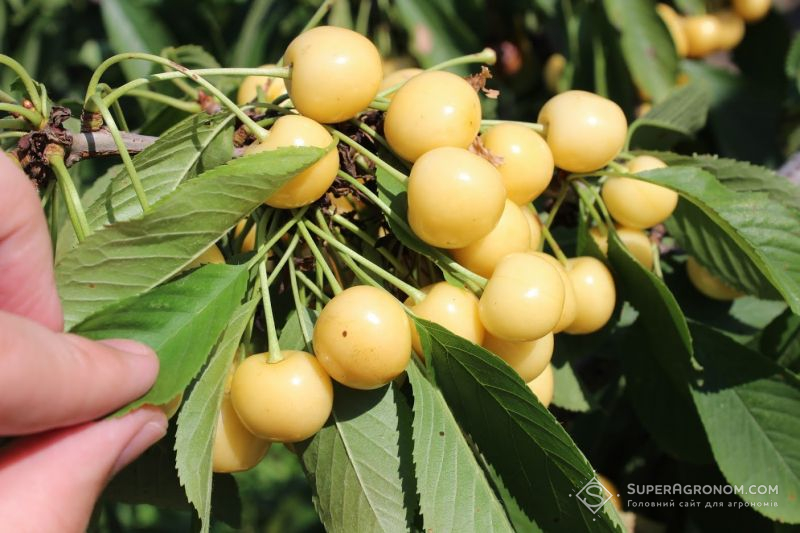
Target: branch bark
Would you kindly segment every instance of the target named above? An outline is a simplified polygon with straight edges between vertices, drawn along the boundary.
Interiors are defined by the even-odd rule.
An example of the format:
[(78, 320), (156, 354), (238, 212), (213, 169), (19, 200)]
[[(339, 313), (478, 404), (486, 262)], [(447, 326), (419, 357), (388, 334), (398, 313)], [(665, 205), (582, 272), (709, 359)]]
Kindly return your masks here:
[[(68, 167), (83, 159), (97, 157), (118, 155), (119, 151), (110, 133), (103, 128), (97, 131), (72, 134), (72, 141), (68, 157), (64, 160)], [(155, 142), (159, 137), (142, 135), (134, 133), (121, 132), (122, 137), (129, 154), (137, 154)]]

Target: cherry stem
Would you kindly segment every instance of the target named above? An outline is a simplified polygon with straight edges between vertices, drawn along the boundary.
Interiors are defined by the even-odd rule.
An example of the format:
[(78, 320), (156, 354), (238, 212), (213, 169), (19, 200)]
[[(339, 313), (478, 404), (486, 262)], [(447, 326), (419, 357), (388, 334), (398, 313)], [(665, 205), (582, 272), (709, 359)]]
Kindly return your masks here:
[(167, 105), (176, 109), (190, 113), (198, 113), (202, 112), (202, 107), (196, 102), (192, 102), (183, 100), (145, 89), (135, 89), (128, 92), (125, 96), (147, 99)]
[(99, 96), (93, 95), (92, 100), (102, 116), (105, 124), (109, 131), (122, 159), (125, 168), (128, 174), (135, 193), (144, 213), (148, 213), (150, 206), (145, 191), (124, 141), (109, 110)]
[[(324, 240), (332, 247), (339, 252), (346, 254), (381, 278), (412, 298), (418, 303), (425, 297), (424, 293), (393, 275), (378, 265), (367, 259), (360, 254), (343, 244), (331, 233), (308, 221), (304, 222), (308, 229)], [(322, 220), (323, 226), (325, 221)]]
[[(0, 53), (0, 64), (5, 65), (15, 72), (25, 88), (29, 96), (35, 110), (43, 114), (43, 104), (39, 92), (37, 91), (35, 83), (21, 63), (6, 55)], [(40, 123), (36, 123), (37, 127)]]
[(54, 170), (60, 190), (64, 198), (65, 203), (71, 223), (75, 231), (78, 242), (82, 242), (92, 233), (84, 212), (78, 192), (64, 162), (64, 158), (62, 153), (47, 154), (49, 166)]
[[(337, 255), (345, 264), (358, 278), (362, 282), (385, 291), (385, 288), (370, 275), (366, 272), (348, 255), (337, 250), (335, 250)], [(346, 240), (341, 233), (342, 232), (337, 231), (335, 237), (341, 242), (346, 245)]]
[(279, 274), (288, 261), (292, 263), (289, 259), (293, 257), (293, 253), (299, 242), (299, 235), (295, 233), (278, 262), (274, 267), (268, 278), (268, 282), (271, 286)]
[(542, 224), (542, 233), (545, 239), (553, 251), (557, 259), (565, 266), (567, 265), (567, 258), (550, 231), (549, 228)]
[[(446, 270), (465, 283), (473, 292), (480, 293), (487, 282), (486, 278), (480, 276), (459, 264), (446, 254), (435, 248), (431, 248), (432, 252), (432, 258), (439, 268)], [(367, 198), (377, 207), (398, 227), (412, 235), (414, 234), (406, 222), (375, 194), (355, 178), (345, 172), (340, 170), (337, 175), (347, 182)]]
[(272, 309), (266, 267), (266, 260), (260, 262), (258, 266), (259, 278), (261, 288), (262, 300), (265, 315), (268, 345), (268, 363), (277, 363), (281, 361), (283, 357), (280, 349), (275, 321)]
[(659, 278), (663, 280), (663, 273), (661, 265), (661, 260), (659, 246), (657, 242), (651, 242), (651, 251), (653, 259), (653, 273)]
[(608, 163), (607, 167), (611, 168), (617, 172), (624, 174), (628, 174), (630, 173), (628, 168), (623, 165), (618, 163), (614, 161), (612, 161)]
[(24, 118), (33, 125), (37, 129), (42, 126), (43, 118), (41, 114), (36, 109), (29, 109), (21, 105), (8, 103), (0, 103), (0, 110), (18, 115)]
[(313, 281), (307, 277), (304, 273), (300, 271), (296, 271), (295, 274), (297, 279), (307, 287), (314, 295), (318, 301), (324, 304), (331, 300), (329, 297), (323, 293), (318, 284)]
[(595, 198), (587, 195), (591, 194), (587, 191), (588, 187), (582, 182), (578, 183), (572, 183), (573, 187), (578, 194), (583, 205), (588, 209), (591, 216), (603, 236), (608, 235), (608, 226), (594, 206)]
[(408, 273), (406, 267), (392, 254), (383, 247), (377, 245), (377, 239), (368, 234), (347, 218), (335, 213), (330, 217), (335, 223), (351, 232), (359, 238), (369, 246), (377, 250), (397, 271), (399, 276), (404, 277)]
[(356, 119), (352, 119), (351, 122), (355, 125), (361, 130), (371, 137), (375, 139), (387, 150), (392, 151), (391, 147), (389, 145), (387, 140), (374, 129), (362, 121)]
[(554, 220), (569, 191), (569, 181), (563, 181), (560, 188), (557, 198), (548, 214), (547, 220), (545, 225), (548, 229), (551, 227)]
[[(496, 63), (497, 57), (496, 52), (491, 48), (488, 47), (479, 52), (450, 59), (424, 70), (429, 71), (434, 71), (443, 70), (455, 66), (467, 64), (476, 64), (474, 63), (493, 65)], [(382, 99), (400, 89), (406, 82), (406, 80), (384, 90), (379, 93), (375, 98)]]
[(341, 293), (343, 289), (332, 270), (326, 259), (309, 232), (312, 225), (309, 221), (303, 221), (298, 223), (298, 228), (303, 238), (306, 242), (312, 254), (315, 258), (318, 266), (322, 271), (330, 286), (334, 294), (337, 295)]
[(394, 168), (382, 159), (346, 135), (332, 128), (328, 128), (335, 138), (343, 142), (374, 163), (380, 168), (387, 172), (401, 183), (406, 183), (408, 176)]
[(255, 255), (247, 262), (248, 268), (252, 268), (257, 262), (261, 261), (272, 247), (290, 230), (301, 220), (308, 208), (309, 207), (303, 207), (295, 212), (292, 218), (279, 229), (263, 244), (259, 247)]
[[(304, 343), (304, 350), (308, 351), (312, 345), (312, 332), (308, 331), (308, 326), (303, 315), (308, 312), (301, 300), (297, 282), (297, 274), (293, 260), (289, 262), (290, 285), (293, 299)], [(298, 234), (295, 234), (295, 238), (297, 238)]]
[(496, 125), (511, 124), (522, 126), (533, 130), (539, 133), (543, 133), (545, 129), (544, 125), (538, 123), (518, 121), (502, 120), (491, 120), (485, 119), (481, 121), (481, 129), (482, 131)]
[(588, 190), (593, 197), (599, 207), (602, 214), (605, 220), (608, 225), (612, 226), (614, 225), (612, 217), (610, 215), (600, 194), (596, 189), (596, 188), (587, 183), (583, 180), (579, 180)]
[(304, 33), (309, 30), (319, 25), (322, 20), (327, 14), (335, 2), (337, 0), (324, 0), (306, 24), (302, 29), (300, 33)]

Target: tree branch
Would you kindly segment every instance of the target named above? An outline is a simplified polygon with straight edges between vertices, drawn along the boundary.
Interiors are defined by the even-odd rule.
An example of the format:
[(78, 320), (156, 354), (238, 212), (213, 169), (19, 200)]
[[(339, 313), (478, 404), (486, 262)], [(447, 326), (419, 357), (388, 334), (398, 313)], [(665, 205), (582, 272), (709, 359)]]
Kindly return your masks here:
[[(72, 142), (68, 157), (64, 160), (68, 167), (83, 159), (97, 157), (118, 155), (119, 152), (110, 133), (104, 128), (97, 131), (72, 134)], [(159, 138), (133, 133), (121, 132), (123, 140), (130, 154), (137, 154), (155, 142)]]

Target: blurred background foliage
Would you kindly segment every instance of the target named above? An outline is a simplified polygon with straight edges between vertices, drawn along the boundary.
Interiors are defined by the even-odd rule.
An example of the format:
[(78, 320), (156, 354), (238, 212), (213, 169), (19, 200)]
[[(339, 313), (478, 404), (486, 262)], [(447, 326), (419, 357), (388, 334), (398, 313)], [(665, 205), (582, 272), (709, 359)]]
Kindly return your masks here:
[[(650, 0), (338, 0), (329, 14), (329, 24), (350, 27), (371, 37), (385, 58), (385, 71), (416, 64), (424, 67), (489, 46), (497, 51), (499, 59), (489, 86), (500, 90), (502, 98), (487, 105), (486, 117), (534, 121), (543, 102), (557, 90), (580, 88), (607, 95), (621, 104), (631, 121), (644, 102), (661, 100), (680, 83), (696, 83), (704, 87), (711, 104), (707, 126), (693, 138), (680, 140), (675, 151), (719, 154), (777, 168), (800, 148), (800, 44), (793, 36), (798, 16), (797, 2), (785, 0), (763, 20), (748, 27), (744, 40), (735, 50), (699, 60), (679, 60)], [(0, 0), (0, 47), (47, 87), (49, 96), (79, 112), (82, 96), (93, 70), (107, 57), (125, 51), (161, 52), (188, 66), (255, 66), (278, 61), (285, 48), (319, 6), (319, 0)], [(591, 395), (602, 406), (579, 418), (565, 410), (557, 413), (593, 464), (620, 480), (652, 476), (720, 482), (717, 469), (676, 470), (676, 463), (658, 451), (634, 421), (629, 402), (622, 402), (619, 373), (606, 367), (608, 356), (588, 371), (600, 386)], [(236, 475), (239, 488), (224, 486), (222, 498), (241, 501), (240, 530), (250, 532), (306, 532), (322, 530), (311, 501), (311, 493), (296, 457), (283, 446), (274, 446), (265, 461), (252, 471)], [(186, 507), (169, 510), (138, 504), (108, 503), (99, 508), (96, 522), (98, 531), (133, 531), (152, 532), (186, 530), (196, 525)], [(688, 520), (697, 530), (705, 530), (704, 521), (721, 530), (756, 530), (766, 522), (752, 512), (722, 516), (689, 512), (688, 518), (655, 513), (654, 518), (682, 530)], [(142, 132), (156, 135), (183, 117), (180, 113), (145, 101), (123, 103), (130, 124)], [(113, 68), (103, 80), (113, 86), (153, 72), (150, 64), (128, 62), (123, 69)], [(683, 13), (695, 13), (707, 8), (702, 0), (674, 0), (673, 5)], [(567, 59), (562, 71), (546, 73), (545, 67), (556, 52)], [(13, 89), (13, 73), (3, 69), (0, 86)], [(235, 92), (235, 81), (217, 80), (226, 91)], [(157, 90), (180, 95), (178, 87), (162, 84)], [(765, 310), (742, 310), (744, 316), (764, 316)], [(232, 531), (232, 527), (218, 520), (214, 531)], [(80, 165), (92, 176), (100, 175), (96, 166)], [(179, 493), (177, 478), (163, 482)], [(614, 337), (601, 350), (614, 351)], [(712, 9), (726, 4), (716, 0), (707, 2)], [(599, 427), (608, 438), (597, 442)], [(238, 515), (222, 519), (237, 525)], [(696, 313), (715, 313), (706, 306)], [(201, 48), (174, 48), (194, 44)]]

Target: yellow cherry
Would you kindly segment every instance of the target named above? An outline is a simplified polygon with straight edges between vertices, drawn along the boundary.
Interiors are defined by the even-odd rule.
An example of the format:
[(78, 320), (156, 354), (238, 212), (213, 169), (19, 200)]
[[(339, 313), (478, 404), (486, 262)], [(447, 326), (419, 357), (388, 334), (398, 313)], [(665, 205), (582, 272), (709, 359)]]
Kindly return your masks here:
[(505, 190), (499, 173), (493, 165), (481, 157), (461, 148), (443, 147), (432, 150), (419, 158), (413, 166), (407, 183), (408, 191), (408, 221), (415, 234), (427, 243), (440, 248), (460, 248), (468, 245), (487, 235), (497, 224), (501, 217), (505, 204)]
[(531, 129), (518, 124), (506, 123), (490, 127), (481, 137), (484, 146), (494, 155), (502, 158), (502, 162), (498, 167), (509, 199), (520, 205), (529, 203), (539, 196), (548, 186), (552, 178), (554, 167), (553, 156), (547, 143), (540, 135)]
[(301, 114), (322, 123), (335, 123), (350, 119), (366, 108), (375, 97), (382, 79), (382, 64), (379, 52), (370, 40), (352, 30), (330, 26), (319, 26), (298, 35), (287, 47), (284, 57), (285, 64), (291, 67), (291, 77), (287, 82), (287, 88), (292, 101)]
[(545, 86), (550, 93), (558, 93), (561, 79), (562, 79), (566, 66), (566, 59), (561, 53), (554, 53), (547, 58), (543, 70), (543, 75)]
[(656, 10), (666, 26), (672, 39), (676, 52), (679, 57), (686, 57), (688, 52), (689, 45), (684, 27), (683, 18), (670, 6), (666, 4), (660, 3), (656, 5)]
[(745, 33), (745, 22), (739, 15), (729, 10), (724, 10), (714, 14), (718, 19), (720, 25), (719, 46), (720, 50), (731, 50), (738, 46), (744, 37)]
[[(255, 249), (256, 229), (256, 225), (255, 223), (251, 225), (250, 229), (242, 240), (241, 243), (241, 252), (244, 253), (250, 252)], [(247, 224), (247, 219), (241, 219), (234, 228), (234, 239), (239, 238)]]
[(526, 384), (542, 405), (547, 409), (552, 401), (554, 393), (554, 372), (552, 364), (548, 364), (539, 376)]
[(603, 167), (614, 159), (624, 145), (627, 133), (627, 120), (621, 108), (613, 101), (586, 91), (572, 90), (557, 95), (549, 99), (539, 112), (538, 122), (546, 128), (544, 135), (553, 155), (555, 166), (570, 172), (589, 172)]
[(619, 496), (619, 492), (615, 485), (607, 478), (597, 472), (596, 476), (598, 481), (611, 495), (611, 500), (612, 504), (618, 512), (622, 512), (622, 504)]
[(744, 294), (732, 287), (716, 276), (703, 266), (693, 257), (688, 257), (686, 264), (687, 273), (690, 281), (697, 290), (709, 298), (722, 301), (730, 301), (742, 296)]
[(554, 347), (554, 336), (552, 332), (537, 340), (526, 342), (518, 342), (506, 341), (487, 334), (484, 340), (483, 347), (499, 356), (515, 370), (527, 384), (541, 374), (550, 362)]
[[(280, 78), (273, 78), (266, 76), (247, 76), (242, 81), (237, 93), (236, 101), (239, 106), (247, 104), (253, 101), (257, 98), (259, 86), (263, 90), (266, 102), (271, 102), (287, 92), (284, 79)], [(265, 64), (258, 68), (271, 68), (276, 66), (273, 64)]]
[[(410, 79), (425, 71), (419, 68), (404, 68), (392, 72), (384, 76), (379, 88), (379, 93), (394, 87), (399, 84), (407, 82)], [(389, 100), (393, 99), (395, 93), (394, 92), (386, 96)]]
[(574, 321), (577, 311), (577, 303), (574, 289), (570, 279), (565, 268), (557, 258), (542, 252), (530, 252), (534, 255), (546, 261), (558, 272), (564, 287), (564, 304), (561, 316), (556, 325), (553, 329), (553, 333), (558, 333), (564, 330)]
[(460, 264), (481, 276), (487, 278), (491, 276), (496, 266), (503, 258), (511, 253), (524, 252), (530, 249), (531, 240), (529, 223), (523, 212), (526, 208), (522, 208), (510, 200), (506, 200), (504, 210), (496, 226), (485, 236), (462, 248), (452, 249), (451, 256)]
[(184, 270), (188, 270), (208, 264), (225, 264), (226, 262), (221, 250), (214, 243), (212, 245), (185, 267)]
[[(298, 174), (269, 197), (265, 202), (269, 206), (286, 209), (307, 205), (319, 199), (333, 183), (339, 168), (339, 158), (337, 150), (333, 149), (311, 166)], [(245, 150), (246, 155), (288, 147), (312, 146), (326, 148), (332, 143), (332, 137), (323, 126), (311, 119), (297, 115), (284, 115), (274, 123), (266, 139), (260, 143), (254, 143)]]
[(772, 1), (770, 0), (732, 0), (733, 9), (744, 20), (749, 23), (756, 22), (764, 18), (768, 13), (771, 7)]
[[(622, 225), (632, 228), (639, 229), (649, 228), (665, 221), (674, 211), (678, 202), (678, 193), (667, 188), (632, 178), (620, 177), (610, 177), (604, 184), (602, 190), (602, 197), (611, 216)], [(653, 156), (638, 156), (629, 162), (627, 166), (630, 174), (636, 174), (653, 169), (666, 168), (666, 164)]]
[(394, 297), (384, 290), (369, 286), (354, 286), (343, 291), (325, 305), (314, 327), (313, 346), (319, 362), (333, 379), (349, 387), (362, 390), (378, 388), (390, 382), (405, 370), (411, 355), (411, 337), (409, 320), (403, 307)]
[(594, 332), (602, 328), (611, 318), (616, 302), (616, 291), (613, 278), (605, 265), (600, 261), (592, 257), (583, 256), (569, 259), (566, 269), (575, 291), (577, 312), (574, 320), (564, 331), (571, 334), (585, 334)]
[(541, 222), (538, 216), (532, 208), (527, 206), (522, 209), (523, 214), (528, 222), (530, 234), (530, 244), (529, 249), (532, 251), (537, 251), (542, 241), (542, 227)]
[(721, 31), (720, 22), (716, 16), (709, 14), (702, 15), (697, 15), (689, 16), (684, 19), (684, 29), (687, 39), (688, 47), (687, 56), (693, 58), (702, 58), (720, 49), (720, 35)]
[(482, 116), (479, 97), (471, 85), (461, 77), (451, 73), (440, 71), (427, 71), (412, 77), (395, 93), (385, 115), (384, 130), (387, 142), (396, 154), (409, 161), (415, 161), (424, 154), (436, 148), (445, 147), (467, 148), (474, 140), (479, 130)]
[(262, 439), (281, 442), (297, 442), (309, 438), (321, 429), (330, 415), (333, 403), (333, 390), (330, 377), (314, 356), (305, 352), (284, 350), (282, 354), (284, 358), (276, 363), (268, 363), (268, 353), (258, 354), (248, 357), (241, 362), (235, 372), (231, 386), (231, 401), (241, 421), (250, 432)]
[[(480, 344), (484, 341), (485, 330), (480, 320), (478, 298), (471, 292), (465, 289), (453, 286), (445, 281), (423, 287), (422, 291), (426, 294), (426, 298), (416, 305), (410, 298), (405, 302), (417, 317), (433, 322), (476, 344)], [(418, 332), (412, 322), (412, 343), (414, 351), (422, 357), (423, 353)]]
[(515, 341), (532, 341), (545, 336), (553, 330), (562, 316), (565, 297), (565, 288), (559, 273), (546, 259), (527, 252), (508, 255), (500, 262), (486, 285), (479, 304), (481, 322), (489, 333), (504, 340)]
[[(642, 230), (618, 226), (616, 229), (617, 234), (625, 247), (629, 250), (636, 260), (649, 270), (652, 270), (654, 261), (651, 242), (647, 233)], [(597, 227), (590, 229), (590, 234), (597, 245), (605, 256), (608, 252), (608, 242), (607, 235), (602, 235)]]
[(239, 472), (251, 469), (259, 463), (269, 450), (270, 442), (256, 437), (243, 425), (235, 411), (229, 396), (224, 395), (222, 401), (217, 419), (212, 456), (212, 471), (218, 473), (226, 473)]

